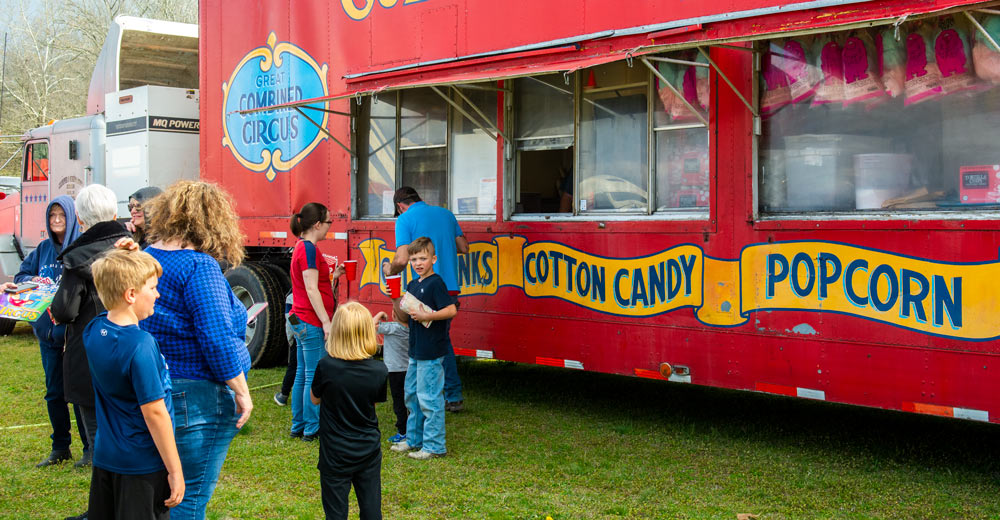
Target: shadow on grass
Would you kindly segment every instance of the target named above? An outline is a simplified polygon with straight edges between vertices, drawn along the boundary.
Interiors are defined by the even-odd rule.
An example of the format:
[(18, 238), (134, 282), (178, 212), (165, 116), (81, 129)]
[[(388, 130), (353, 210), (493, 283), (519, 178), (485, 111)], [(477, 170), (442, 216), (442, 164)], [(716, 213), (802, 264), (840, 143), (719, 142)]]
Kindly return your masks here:
[(708, 437), (754, 442), (775, 447), (785, 447), (822, 456), (863, 458), (877, 465), (881, 461), (913, 467), (937, 467), (944, 472), (973, 472), (1000, 482), (1000, 427), (990, 424), (749, 392), (648, 380), (632, 377), (583, 372), (573, 370), (503, 362), (482, 362), (463, 360), (460, 367), (464, 387), (470, 392), (489, 394), (490, 399), (529, 405), (543, 413), (581, 415), (606, 424), (610, 430), (623, 434), (656, 431), (663, 424)]

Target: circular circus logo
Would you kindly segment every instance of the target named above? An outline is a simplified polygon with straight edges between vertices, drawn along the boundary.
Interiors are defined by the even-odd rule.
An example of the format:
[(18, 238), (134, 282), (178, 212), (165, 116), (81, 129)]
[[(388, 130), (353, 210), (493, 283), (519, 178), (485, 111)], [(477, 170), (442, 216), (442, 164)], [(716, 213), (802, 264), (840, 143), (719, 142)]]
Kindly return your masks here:
[(267, 45), (251, 50), (238, 64), (228, 82), (223, 83), (224, 137), (222, 143), (246, 169), (256, 172), (265, 172), (268, 180), (273, 181), (278, 171), (288, 171), (313, 151), (320, 142), (328, 137), (319, 129), (327, 126), (329, 113), (305, 108), (327, 109), (327, 102), (319, 102), (305, 106), (302, 113), (293, 108), (288, 108), (245, 114), (240, 111), (294, 102), (328, 95), (327, 76), (328, 64), (319, 65), (308, 53), (290, 42), (278, 42), (275, 33), (271, 32), (267, 39)]

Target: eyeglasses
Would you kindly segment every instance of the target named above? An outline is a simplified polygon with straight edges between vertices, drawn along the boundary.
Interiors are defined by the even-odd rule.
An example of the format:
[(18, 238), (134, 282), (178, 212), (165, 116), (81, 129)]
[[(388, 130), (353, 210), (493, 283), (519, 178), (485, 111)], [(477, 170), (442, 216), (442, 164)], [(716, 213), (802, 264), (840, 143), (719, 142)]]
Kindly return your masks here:
[(327, 224), (331, 224), (334, 222), (331, 220), (325, 220), (327, 221), (322, 221), (323, 223)]
[(137, 203), (130, 203), (126, 206), (130, 212), (133, 211), (137, 211), (141, 209), (141, 204)]

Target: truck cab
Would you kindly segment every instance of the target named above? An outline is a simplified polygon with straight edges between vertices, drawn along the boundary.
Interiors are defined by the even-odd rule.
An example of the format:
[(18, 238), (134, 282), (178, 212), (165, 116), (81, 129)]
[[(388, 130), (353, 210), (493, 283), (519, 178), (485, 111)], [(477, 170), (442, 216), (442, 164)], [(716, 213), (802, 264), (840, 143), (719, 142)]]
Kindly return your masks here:
[[(82, 187), (92, 183), (104, 184), (117, 194), (119, 218), (128, 218), (128, 196), (144, 186), (165, 187), (180, 179), (198, 179), (199, 157), (198, 25), (120, 16), (113, 21), (92, 75), (87, 100), (87, 115), (53, 122), (26, 132), (22, 137), (22, 166), (19, 186), (6, 188), (0, 207), (3, 224), (0, 228), (0, 281), (9, 281), (18, 271), (21, 261), (46, 238), (45, 211), (50, 200), (61, 195), (75, 196)], [(0, 323), (0, 335), (6, 329)]]

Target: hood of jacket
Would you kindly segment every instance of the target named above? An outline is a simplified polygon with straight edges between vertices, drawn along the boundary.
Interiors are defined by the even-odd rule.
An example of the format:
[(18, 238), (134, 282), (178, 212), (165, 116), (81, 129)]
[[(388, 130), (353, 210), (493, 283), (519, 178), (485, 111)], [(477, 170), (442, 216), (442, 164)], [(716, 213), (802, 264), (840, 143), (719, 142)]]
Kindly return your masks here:
[[(81, 231), (75, 213), (75, 204), (73, 199), (67, 195), (62, 195), (55, 198), (47, 205), (45, 214), (46, 229), (47, 235), (53, 244), (55, 252), (57, 255), (70, 244), (74, 242), (81, 234)], [(62, 243), (56, 243), (50, 226), (48, 217), (52, 208), (56, 204), (60, 205), (65, 214), (66, 228)]]
[(62, 263), (65, 269), (78, 269), (82, 267), (87, 267), (91, 264), (104, 252), (111, 248), (118, 239), (132, 236), (122, 224), (116, 221), (100, 222), (88, 229), (82, 234), (60, 254), (58, 258)]

